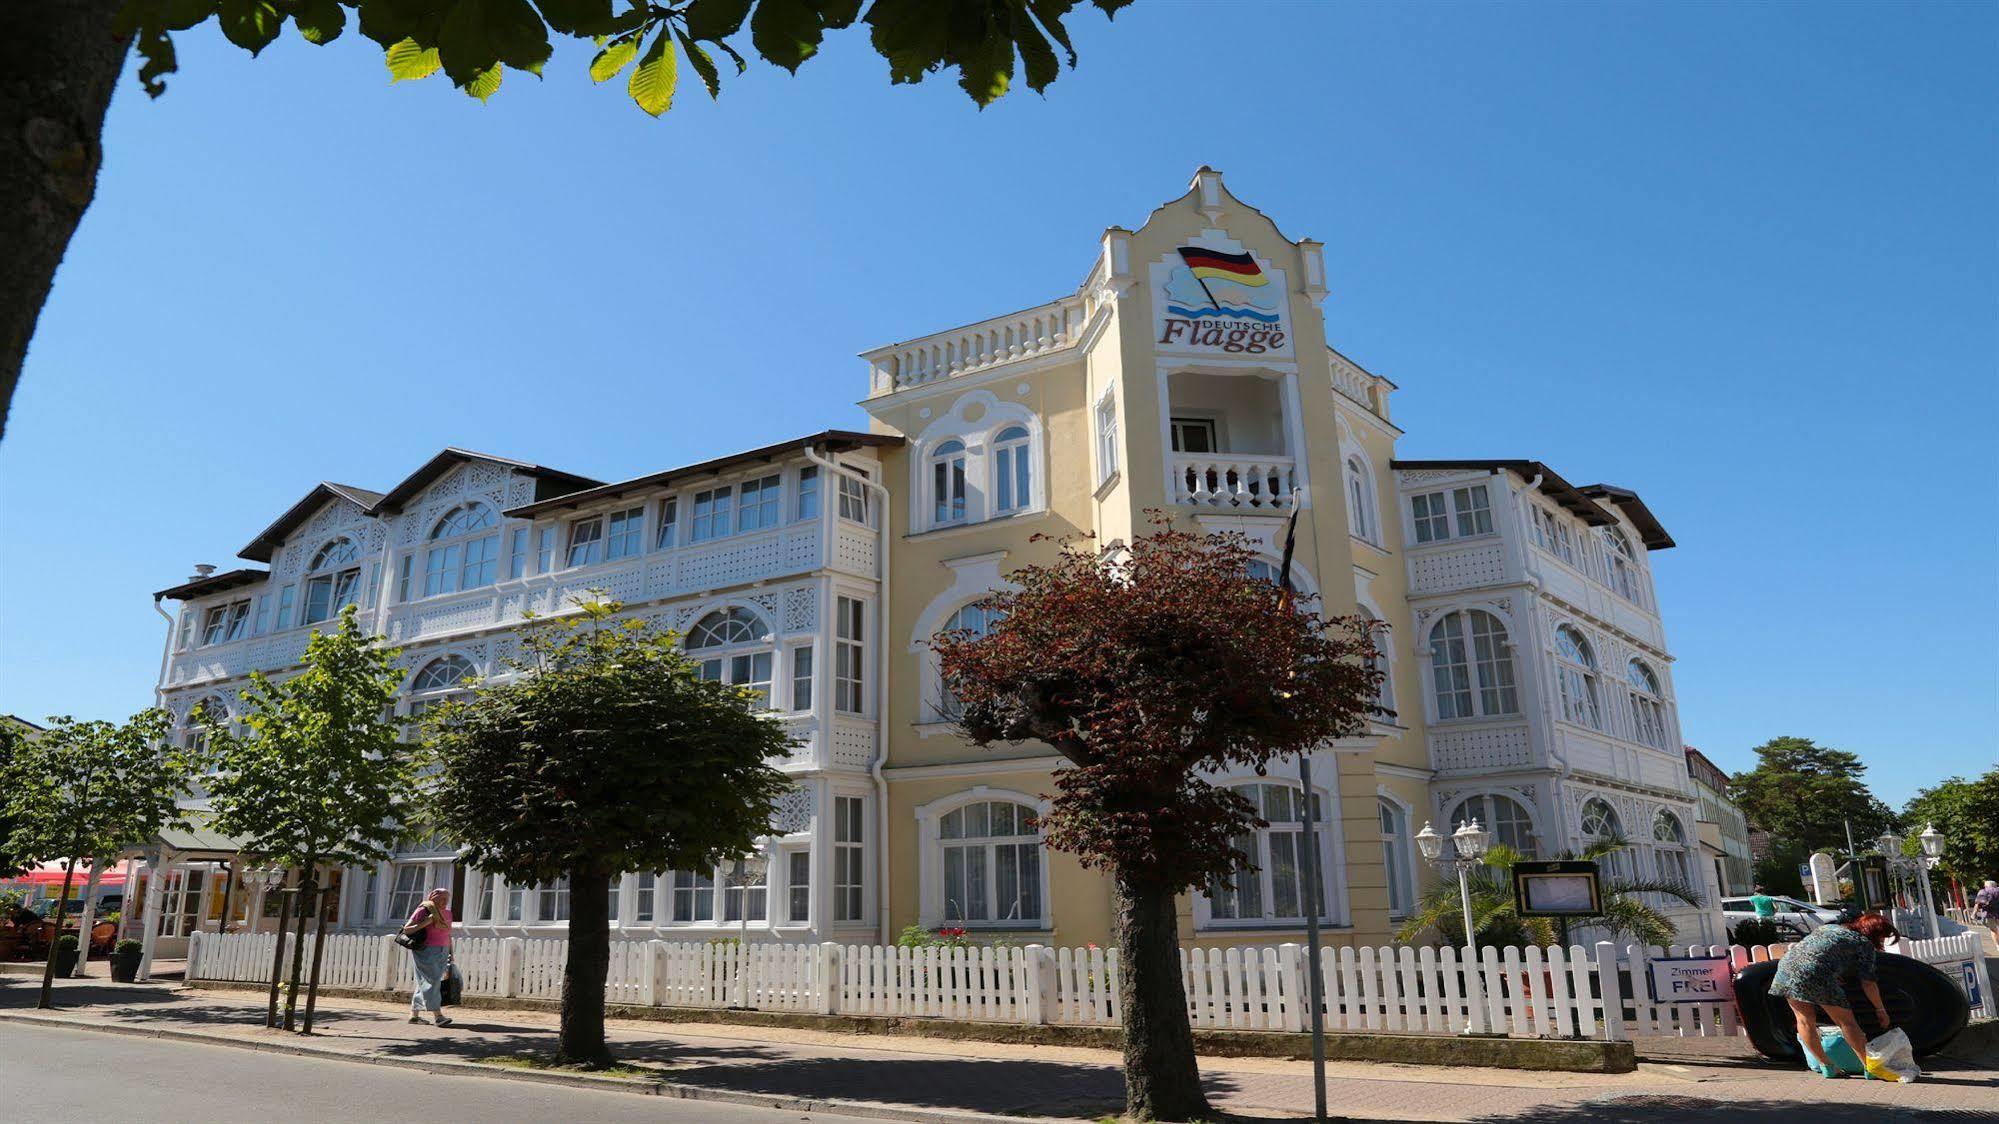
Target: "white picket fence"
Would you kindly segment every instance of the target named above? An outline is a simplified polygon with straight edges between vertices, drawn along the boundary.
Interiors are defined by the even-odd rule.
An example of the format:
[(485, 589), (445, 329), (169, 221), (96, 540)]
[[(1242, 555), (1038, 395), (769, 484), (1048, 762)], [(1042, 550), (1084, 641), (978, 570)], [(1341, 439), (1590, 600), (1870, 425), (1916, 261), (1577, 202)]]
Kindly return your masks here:
[[(1030, 946), (914, 948), (852, 945), (612, 940), (605, 997), (614, 1004), (690, 1008), (729, 1008), (1027, 1024), (1117, 1025), (1120, 966), (1116, 949)], [(1726, 957), (1735, 968), (1781, 956), (1785, 947), (1645, 946), (1598, 942), (1592, 946), (1481, 949), (1470, 959), (1456, 949), (1406, 946), (1325, 949), (1321, 959), (1322, 1011), (1329, 1030), (1443, 1035), (1465, 1033), (1620, 1040), (1631, 1035), (1728, 1036), (1742, 1032), (1733, 1003), (1654, 1003), (1647, 984), (1647, 961), (1663, 957)], [(1198, 1028), (1299, 1031), (1309, 1025), (1308, 968), (1302, 945), (1182, 950), (1180, 959), (1191, 1023)], [(566, 938), (460, 937), (452, 945), (468, 995), (554, 1000), (562, 993)], [(321, 971), (322, 985), (384, 989), (410, 986), (409, 957), (387, 936), (345, 934), (329, 937)], [(270, 977), (272, 934), (196, 934), (189, 951), (189, 979), (264, 982)], [(1898, 951), (1946, 967), (1970, 960), (1983, 973), (1974, 933), (1939, 940), (1905, 942)], [(1985, 1016), (1995, 1014), (1989, 981), (1983, 988)]]

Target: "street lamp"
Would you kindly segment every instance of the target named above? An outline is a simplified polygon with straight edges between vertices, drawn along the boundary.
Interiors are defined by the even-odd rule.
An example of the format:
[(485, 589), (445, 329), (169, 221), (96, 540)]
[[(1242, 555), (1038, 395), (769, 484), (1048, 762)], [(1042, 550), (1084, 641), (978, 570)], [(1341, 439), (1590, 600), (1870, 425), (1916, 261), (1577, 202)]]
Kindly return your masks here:
[(1415, 838), (1423, 858), (1440, 869), (1455, 871), (1459, 882), (1468, 957), (1475, 954), (1475, 933), (1469, 885), (1469, 873), (1480, 864), (1489, 844), (1490, 834), (1481, 828), (1475, 818), (1465, 821), (1449, 838), (1455, 854), (1447, 858), (1444, 854), (1445, 837), (1437, 833), (1428, 821)]
[[(754, 852), (738, 859), (727, 873), (726, 884), (733, 893), (735, 907), (739, 916), (738, 1006), (747, 1008), (751, 1005), (748, 987), (748, 923), (750, 890), (767, 882), (770, 859), (764, 852)], [(768, 899), (766, 905), (766, 919), (769, 915)]]
[(1934, 907), (1929, 872), (1940, 860), (1945, 842), (1944, 836), (1931, 824), (1917, 837), (1923, 853), (1921, 857), (1908, 857), (1903, 852), (1903, 838), (1885, 830), (1876, 842), (1889, 867), (1917, 880), (1921, 890), (1927, 935), (1934, 937), (1941, 936), (1941, 920)]

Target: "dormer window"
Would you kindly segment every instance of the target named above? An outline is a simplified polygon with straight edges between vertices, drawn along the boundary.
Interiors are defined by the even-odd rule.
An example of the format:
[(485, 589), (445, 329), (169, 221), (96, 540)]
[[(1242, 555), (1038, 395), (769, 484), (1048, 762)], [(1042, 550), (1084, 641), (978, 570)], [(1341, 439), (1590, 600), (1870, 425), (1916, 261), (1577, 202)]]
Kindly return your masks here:
[(351, 538), (341, 537), (323, 546), (312, 560), (305, 586), (304, 624), (318, 623), (332, 618), (348, 606), (358, 603), (360, 579), (359, 552), (357, 544)]
[(497, 579), (499, 552), (497, 520), (491, 508), (482, 503), (467, 503), (445, 514), (432, 528), (424, 564), (424, 596), (430, 596), (489, 585)]

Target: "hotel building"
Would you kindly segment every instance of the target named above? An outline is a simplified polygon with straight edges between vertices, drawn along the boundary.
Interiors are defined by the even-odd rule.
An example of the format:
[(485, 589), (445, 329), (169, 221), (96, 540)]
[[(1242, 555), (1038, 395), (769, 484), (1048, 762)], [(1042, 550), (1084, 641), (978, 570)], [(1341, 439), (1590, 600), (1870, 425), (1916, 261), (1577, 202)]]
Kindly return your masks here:
[[(1274, 571), (1286, 519), (1298, 513), (1295, 579), (1327, 611), (1384, 621), (1382, 703), (1391, 715), (1315, 752), (1325, 919), (1331, 943), (1386, 943), (1430, 880), (1412, 838), (1427, 821), (1444, 833), (1472, 816), (1520, 851), (1549, 858), (1613, 835), (1629, 840), (1612, 870), (1687, 879), (1715, 898), (1700, 843), (1650, 559), (1674, 543), (1634, 491), (1606, 484), (1576, 486), (1538, 459), (1398, 460), (1389, 382), (1333, 350), (1321, 313), (1328, 282), (1320, 244), (1286, 236), (1207, 169), (1135, 229), (1107, 229), (1075, 289), (1041, 306), (865, 352), (868, 422), (610, 484), (494, 455), (448, 448), (383, 491), (320, 483), (239, 553), (250, 566), (202, 574), (155, 595), (170, 623), (159, 696), (191, 738), (198, 707), (234, 713), (245, 675), (294, 668), (308, 633), (348, 604), (401, 652), (412, 715), (476, 677), (503, 678), (526, 614), (558, 615), (591, 593), (680, 632), (708, 675), (757, 688), (799, 741), (782, 767), (797, 779), (767, 842), (768, 872), (753, 886), (729, 869), (627, 873), (613, 900), (620, 934), (875, 943), (915, 924), (1066, 946), (1111, 940), (1110, 894), (1102, 877), (1043, 844), (1033, 829), (1061, 760), (1043, 745), (977, 748), (958, 735), (929, 639), (946, 628), (981, 626), (973, 603), (1022, 564), (1050, 560), (1062, 535), (1129, 541), (1158, 509), (1188, 528), (1247, 535)], [(1272, 821), (1248, 843), (1257, 869), (1182, 900), (1182, 936), (1189, 944), (1275, 943), (1302, 930), (1296, 762), (1281, 762), (1266, 776), (1226, 774)], [(342, 873), (337, 925), (378, 929), (402, 918), (429, 885), (457, 885), (460, 919), (474, 931), (537, 932), (567, 923), (565, 886), (513, 886), (459, 864), (449, 839), (406, 839), (390, 862)], [(250, 922), (267, 914), (264, 880), (224, 877), (228, 840), (167, 839), (158, 905), (160, 954), (223, 911)], [(1719, 938), (1712, 908), (1670, 910), (1686, 940)]]

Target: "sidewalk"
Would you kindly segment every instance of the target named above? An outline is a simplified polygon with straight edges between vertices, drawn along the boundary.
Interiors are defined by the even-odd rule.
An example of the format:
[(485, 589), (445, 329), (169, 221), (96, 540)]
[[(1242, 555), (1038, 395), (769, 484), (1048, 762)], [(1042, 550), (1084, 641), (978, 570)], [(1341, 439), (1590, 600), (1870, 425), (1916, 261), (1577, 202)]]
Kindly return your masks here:
[[(1089, 1120), (1117, 1111), (1123, 1095), (1117, 1054), (1107, 1051), (710, 1025), (612, 1022), (610, 1037), (620, 1059), (655, 1071), (673, 1095), (811, 1103), (831, 1112), (860, 1107), (872, 1114), (914, 1120), (962, 1119), (973, 1113)], [(1968, 1111), (1990, 1120), (1999, 1104), (1999, 1073), (1936, 1057), (1929, 1080), (1905, 1087), (1853, 1080), (1830, 1082), (1797, 1070), (1770, 1068), (1743, 1052), (1740, 1040), (1651, 1040), (1640, 1044), (1645, 1063), (1632, 1075), (1568, 1074), (1353, 1063), (1328, 1064), (1331, 1110), (1355, 1120), (1668, 1121), (1718, 1111), (1770, 1120), (1879, 1120)], [(63, 982), (56, 1012), (34, 1012), (35, 990), (24, 981), (0, 977), (0, 1020), (16, 1025), (47, 1017), (77, 1025), (367, 1061), (461, 1069), (485, 1059), (553, 1051), (555, 1019), (539, 1012), (462, 1010), (451, 1028), (408, 1024), (406, 1011), (392, 1004), (342, 999), (320, 1005), (312, 1038), (265, 1029), (262, 995), (84, 981)], [(1202, 1059), (1214, 1107), (1229, 1120), (1275, 1120), (1310, 1116), (1310, 1064), (1272, 1059)]]

